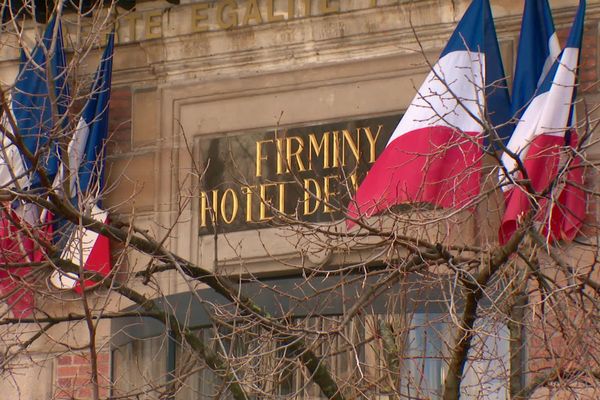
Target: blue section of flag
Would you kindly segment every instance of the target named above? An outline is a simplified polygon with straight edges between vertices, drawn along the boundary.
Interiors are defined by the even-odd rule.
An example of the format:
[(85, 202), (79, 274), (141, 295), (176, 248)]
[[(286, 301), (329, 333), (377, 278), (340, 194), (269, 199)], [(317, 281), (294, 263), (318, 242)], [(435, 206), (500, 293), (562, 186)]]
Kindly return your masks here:
[(549, 42), (555, 31), (554, 25), (549, 5), (547, 0), (526, 0), (523, 15), (513, 84), (512, 99), (512, 111), (515, 118), (520, 118), (524, 110), (534, 96), (546, 63), (551, 54)]
[[(511, 120), (510, 98), (502, 60), (490, 6), (489, 1), (485, 0), (483, 11), (483, 28), (485, 40), (485, 69), (486, 73), (485, 80), (485, 107), (486, 113), (493, 127), (495, 127), (495, 135), (505, 144), (509, 141), (512, 128), (506, 123)], [(486, 142), (490, 140), (485, 136)]]
[[(577, 12), (568, 37), (565, 49), (570, 48), (581, 49), (585, 16), (586, 6), (585, 0), (580, 0)], [(538, 92), (543, 93), (549, 91), (554, 81), (554, 78), (563, 56), (564, 50), (554, 63), (548, 74), (541, 84)], [(576, 96), (576, 87), (573, 91), (573, 100)], [(579, 60), (578, 58), (577, 65), (579, 65)], [(579, 50), (579, 57), (581, 52)]]
[[(566, 48), (575, 48), (579, 49), (577, 65), (579, 67), (581, 56), (581, 52), (584, 29), (584, 25), (586, 9), (586, 0), (580, 0), (576, 16), (567, 41)], [(569, 117), (569, 126), (573, 125), (573, 120), (575, 109), (574, 104), (577, 94), (577, 83), (573, 91), (572, 104)], [(566, 143), (570, 143), (570, 130), (568, 130), (565, 136)]]
[[(496, 129), (495, 133), (505, 144), (508, 140), (512, 129), (507, 123), (511, 118), (510, 99), (492, 14), (489, 0), (473, 0), (448, 42), (440, 57), (455, 51), (481, 52), (485, 54), (485, 107), (487, 117)], [(486, 148), (492, 141), (486, 134), (485, 141)]]
[(79, 171), (78, 192), (83, 193), (92, 188), (102, 189), (103, 185), (104, 155), (104, 149), (108, 135), (109, 115), (109, 105), (111, 85), (113, 53), (114, 47), (114, 32), (109, 35), (106, 48), (103, 53), (101, 61), (96, 73), (94, 81), (91, 90), (91, 95), (84, 108), (82, 114), (83, 119), (89, 127), (89, 133), (82, 158)]
[(584, 31), (584, 24), (586, 8), (586, 0), (580, 0), (577, 12), (565, 47), (568, 48), (574, 48), (581, 49), (583, 33)]
[(478, 52), (484, 50), (484, 33), (483, 20), (486, 6), (489, 10), (489, 0), (474, 0), (470, 5), (459, 22), (453, 33), (441, 54), (440, 58), (454, 51), (467, 51)]
[[(23, 50), (21, 52), (21, 64), (12, 97), (12, 107), (17, 127), (15, 134), (20, 136), (25, 146), (30, 153), (39, 157), (38, 169), (45, 171), (51, 184), (58, 170), (59, 160), (59, 151), (58, 142), (50, 138), (56, 123), (66, 128), (67, 124), (66, 111), (71, 98), (66, 80), (66, 60), (63, 46), (62, 31), (60, 20), (56, 26), (56, 17), (48, 23), (41, 42), (32, 50), (31, 59), (27, 58)], [(38, 173), (34, 173), (31, 177), (31, 186), (34, 188), (40, 185), (40, 177)], [(46, 56), (53, 44), (53, 37), (55, 48), (49, 60)], [(50, 94), (50, 89), (54, 86), (55, 109)], [(29, 159), (24, 157), (27, 168), (33, 168)], [(61, 128), (57, 134), (64, 133)], [(54, 33), (56, 27), (57, 33), (54, 39)]]

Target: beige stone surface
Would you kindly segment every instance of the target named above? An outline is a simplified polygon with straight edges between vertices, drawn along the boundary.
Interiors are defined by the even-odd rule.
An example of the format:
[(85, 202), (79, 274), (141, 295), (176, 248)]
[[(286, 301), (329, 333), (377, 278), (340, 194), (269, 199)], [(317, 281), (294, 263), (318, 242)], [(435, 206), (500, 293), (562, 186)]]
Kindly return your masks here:
[(132, 145), (134, 149), (139, 149), (140, 147), (155, 146), (159, 136), (160, 122), (160, 94), (156, 88), (151, 87), (149, 88), (141, 88), (135, 91), (133, 95), (133, 103), (132, 107), (135, 112), (132, 116)]
[[(188, 148), (204, 138), (264, 131), (292, 126), (401, 111), (409, 104), (428, 67), (415, 39), (415, 32), (432, 62), (468, 2), (421, 1), (411, 5), (379, 2), (377, 8), (359, 6), (360, 0), (343, 5), (350, 8), (340, 14), (296, 19), (225, 30), (185, 34), (187, 6), (175, 7), (162, 16), (162, 38), (146, 41), (130, 40), (123, 31), (125, 58), (117, 62), (116, 81), (141, 86), (133, 92), (132, 154), (124, 154), (114, 161), (115, 176), (121, 179), (112, 204), (123, 204), (122, 211), (133, 203), (128, 200), (136, 187), (140, 189), (135, 198), (136, 209), (148, 211), (157, 206), (157, 224), (172, 228), (172, 237), (166, 242), (181, 255), (196, 261), (205, 268), (213, 268), (215, 253), (214, 239), (210, 236), (198, 237), (197, 201), (184, 200), (198, 194), (196, 163), (202, 163), (202, 155)], [(216, 253), (220, 264), (231, 267), (240, 266), (251, 271), (253, 267), (266, 271), (276, 271), (285, 262), (298, 268), (304, 261), (295, 247), (297, 240), (284, 231), (268, 228), (257, 234), (251, 231), (223, 235), (217, 242)], [(521, 2), (503, 2), (494, 6), (505, 65), (513, 65)], [(570, 21), (573, 2), (563, 2), (554, 6), (565, 7), (555, 12), (557, 25), (562, 26)], [(479, 239), (486, 243), (495, 242), (495, 218), (482, 218), (489, 234)], [(163, 4), (148, 2), (140, 10), (141, 15), (149, 15)], [(136, 35), (143, 37), (146, 21), (144, 17), (136, 21)], [(148, 67), (138, 67), (143, 52)], [(589, 13), (593, 15), (597, 8), (592, 2)], [(128, 65), (128, 69), (119, 72), (119, 65)], [(149, 149), (144, 153), (135, 152), (141, 148)], [(154, 150), (154, 169), (150, 161)]]
[(107, 203), (107, 207), (119, 212), (146, 211), (153, 209), (155, 202), (155, 172), (157, 168), (155, 164), (155, 155), (152, 151), (143, 153), (119, 158), (110, 158), (107, 160), (106, 171), (107, 182), (106, 187), (108, 192)]
[(24, 355), (17, 358), (14, 362), (15, 368), (8, 374), (3, 374), (0, 378), (0, 388), (2, 399), (19, 400), (50, 400), (53, 394), (54, 374), (55, 363), (52, 355), (42, 353), (38, 354)]

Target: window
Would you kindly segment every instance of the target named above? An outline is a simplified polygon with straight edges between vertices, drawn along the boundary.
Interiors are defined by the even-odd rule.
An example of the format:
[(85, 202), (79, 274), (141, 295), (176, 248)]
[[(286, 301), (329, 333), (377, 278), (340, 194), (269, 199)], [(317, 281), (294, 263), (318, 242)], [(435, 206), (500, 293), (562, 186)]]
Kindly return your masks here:
[[(183, 294), (169, 300), (171, 304), (186, 304), (187, 309), (182, 313), (206, 347), (206, 351), (219, 355), (224, 362), (222, 371), (213, 371), (186, 343), (174, 343), (174, 364), (167, 365), (167, 334), (156, 335), (152, 338), (129, 340), (115, 348), (114, 371), (116, 393), (144, 393), (147, 389), (161, 387), (174, 389), (174, 400), (231, 399), (228, 388), (231, 378), (241, 382), (246, 392), (254, 399), (320, 399), (324, 398), (307, 370), (289, 345), (290, 332), (303, 339), (306, 345), (327, 363), (338, 384), (348, 398), (369, 399), (413, 398), (440, 399), (451, 348), (454, 342), (455, 325), (443, 306), (417, 292), (416, 299), (424, 298), (428, 301), (404, 301), (402, 306), (391, 306), (390, 298), (381, 297), (350, 317), (343, 313), (349, 309), (333, 295), (327, 301), (310, 304), (301, 301), (296, 307), (286, 303), (286, 309), (297, 311), (295, 316), (280, 317), (275, 325), (267, 325), (254, 318), (233, 318), (205, 310), (206, 304), (193, 306), (193, 296)], [(502, 325), (487, 321), (476, 328), (479, 333), (474, 339), (462, 386), (464, 399), (507, 400), (508, 330)], [(255, 300), (262, 304), (283, 305), (255, 290)], [(286, 287), (282, 279), (276, 284), (280, 291), (290, 294), (292, 285)], [(213, 304), (220, 302), (203, 292), (201, 298)], [(148, 393), (144, 398), (153, 399), (159, 396)], [(167, 373), (172, 367), (175, 372), (171, 379)], [(398, 296), (397, 286), (389, 291)]]

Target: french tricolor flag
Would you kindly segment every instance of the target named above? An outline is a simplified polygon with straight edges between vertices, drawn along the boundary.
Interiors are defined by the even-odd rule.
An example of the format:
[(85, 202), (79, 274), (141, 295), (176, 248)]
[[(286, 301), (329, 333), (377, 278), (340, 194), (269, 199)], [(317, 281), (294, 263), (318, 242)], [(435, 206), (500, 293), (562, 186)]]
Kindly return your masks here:
[[(549, 242), (562, 239), (571, 240), (577, 233), (585, 216), (585, 194), (581, 188), (583, 184), (583, 170), (579, 156), (572, 157), (577, 146), (578, 141), (576, 133), (572, 126), (574, 122), (574, 102), (576, 94), (577, 74), (584, 24), (585, 8), (585, 1), (580, 1), (576, 16), (570, 32), (566, 46), (543, 79), (517, 125), (507, 146), (508, 150), (502, 157), (503, 171), (500, 182), (505, 189), (506, 207), (499, 233), (500, 242), (505, 243), (514, 233), (523, 217), (534, 207), (536, 211), (535, 220), (542, 224), (542, 230)], [(530, 192), (525, 184), (519, 184), (524, 178), (528, 180), (534, 192)], [(517, 160), (521, 161), (524, 167), (524, 171), (519, 170)]]
[[(51, 138), (51, 133), (57, 123), (66, 126), (66, 107), (70, 100), (69, 89), (65, 78), (66, 60), (63, 47), (62, 30), (60, 20), (55, 16), (49, 22), (39, 43), (33, 48), (29, 58), (21, 48), (21, 61), (14, 88), (11, 94), (10, 108), (16, 127), (16, 132), (12, 128), (7, 115), (3, 115), (2, 124), (6, 132), (10, 132), (19, 137), (29, 152), (37, 157), (37, 163), (34, 167), (29, 159), (25, 158), (7, 135), (2, 134), (0, 141), (2, 148), (0, 159), (0, 188), (16, 190), (41, 191), (45, 190), (41, 185), (39, 171), (43, 170), (51, 180), (56, 174), (58, 163), (58, 146)], [(16, 317), (26, 317), (32, 313), (34, 306), (34, 294), (31, 286), (34, 282), (32, 270), (27, 264), (39, 262), (44, 259), (44, 250), (41, 243), (49, 240), (50, 230), (46, 224), (40, 224), (40, 210), (35, 204), (17, 199), (12, 204), (4, 203), (0, 206), (0, 263), (6, 266), (0, 270), (0, 294), (5, 297), (12, 312)], [(10, 268), (16, 264), (22, 264), (21, 267)], [(53, 54), (48, 51), (54, 49)]]
[[(534, 98), (539, 87), (543, 82), (554, 63), (560, 55), (560, 46), (554, 25), (550, 8), (547, 0), (526, 0), (523, 13), (517, 57), (513, 82), (511, 103), (514, 120), (519, 121), (527, 107)], [(512, 192), (512, 184), (505, 169), (500, 168), (498, 173), (501, 190), (503, 191), (507, 202)], [(511, 139), (511, 146), (516, 147), (525, 145), (525, 143), (518, 143), (519, 140), (526, 140), (526, 135), (514, 135)], [(509, 154), (504, 154), (504, 162), (511, 163)]]
[(523, 13), (516, 65), (513, 80), (511, 101), (512, 115), (519, 120), (524, 111), (534, 97), (537, 89), (544, 80), (560, 53), (560, 44), (556, 33), (550, 8), (547, 0), (526, 0)]
[[(348, 207), (348, 227), (354, 226), (354, 220), (371, 216), (401, 203), (428, 203), (438, 207), (471, 207), (475, 197), (479, 194), (483, 153), (483, 148), (493, 141), (485, 134), (482, 122), (487, 118), (491, 119), (494, 126), (499, 126), (510, 119), (510, 103), (490, 6), (488, 0), (474, 0), (466, 11), (434, 67), (425, 80), (390, 139), (386, 147), (361, 184)], [(491, 134), (504, 141), (508, 137), (504, 129)]]
[[(59, 172), (59, 181), (69, 179), (72, 202), (82, 213), (102, 222), (108, 222), (108, 213), (101, 208), (100, 199), (103, 187), (104, 149), (108, 137), (109, 107), (114, 41), (114, 33), (111, 33), (95, 77), (90, 96), (83, 110), (81, 118), (68, 149), (69, 171), (63, 163)], [(68, 240), (63, 249), (61, 258), (71, 261), (86, 271), (92, 271), (103, 276), (108, 275), (112, 268), (110, 245), (109, 239), (82, 226), (67, 224), (61, 228), (62, 233), (68, 232)], [(82, 291), (78, 274), (55, 271), (51, 277), (51, 283), (60, 288), (73, 288), (77, 291)], [(85, 280), (84, 286), (89, 287), (97, 284), (92, 280)]]

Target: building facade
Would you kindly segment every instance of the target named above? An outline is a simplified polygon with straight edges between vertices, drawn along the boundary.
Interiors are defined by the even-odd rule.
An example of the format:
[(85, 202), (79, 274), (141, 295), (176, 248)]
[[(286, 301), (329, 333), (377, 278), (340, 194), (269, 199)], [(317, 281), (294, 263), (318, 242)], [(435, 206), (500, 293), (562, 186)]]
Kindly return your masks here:
[[(404, 255), (382, 253), (377, 238), (350, 242), (337, 239), (346, 228), (336, 207), (349, 201), (348, 190), (362, 178), (381, 150), (469, 3), (465, 0), (192, 0), (174, 4), (162, 1), (140, 1), (131, 12), (119, 8), (110, 111), (111, 138), (108, 144), (105, 205), (118, 220), (131, 221), (174, 253), (218, 277), (233, 276), (236, 287), (293, 329), (330, 365), (345, 398), (440, 398), (454, 338), (453, 317), (460, 315), (461, 300), (453, 303), (454, 283), (439, 279), (437, 265), (382, 284), (382, 279)], [(214, 350), (229, 355), (230, 371), (244, 371), (243, 385), (251, 398), (326, 398), (287, 346), (276, 346), (284, 332), (243, 321), (238, 328), (231, 321), (246, 314), (231, 310), (231, 301), (199, 280), (187, 279), (177, 267), (144, 279), (140, 272), (162, 264), (139, 251), (121, 252), (124, 246), (116, 244), (117, 278), (151, 299), (158, 299)], [(188, 399), (229, 398), (230, 376), (213, 370), (163, 324), (151, 320), (135, 302), (106, 290), (97, 290), (87, 301), (114, 317), (95, 320), (99, 398)], [(1, 384), (7, 399), (92, 399), (88, 326), (83, 322), (52, 328), (14, 359)], [(489, 333), (478, 337), (463, 376), (463, 398), (508, 399), (516, 361), (523, 389), (529, 387), (544, 368), (568, 368), (579, 353), (551, 354), (565, 363), (548, 364), (545, 345), (554, 339), (558, 348), (570, 345), (559, 339), (529, 333), (517, 359), (511, 356), (512, 318), (497, 319), (491, 298), (478, 329)], [(476, 209), (432, 224), (403, 226), (396, 233), (455, 246), (484, 246), (494, 241), (500, 210), (493, 197)], [(600, 2), (589, 0), (580, 72), (580, 115), (589, 115), (593, 125), (597, 98)], [(508, 81), (515, 62), (523, 1), (491, 1)], [(39, 295), (43, 310), (64, 315), (82, 312), (80, 295), (49, 290)], [(573, 0), (555, 0), (551, 4), (557, 30), (564, 42), (577, 6)], [(533, 398), (594, 398), (594, 384), (585, 383), (582, 392), (561, 392), (557, 385), (533, 391)], [(9, 82), (16, 72), (16, 52), (8, 48), (0, 65), (3, 80)], [(5, 337), (27, 337), (27, 323), (10, 326)], [(391, 358), (385, 340), (388, 331), (397, 333), (392, 343), (404, 343)], [(509, 279), (505, 275), (492, 285), (496, 294)], [(593, 165), (598, 147), (587, 149), (587, 160)], [(304, 223), (335, 228), (303, 231)], [(531, 317), (528, 332), (541, 321)], [(534, 294), (530, 303), (541, 306)], [(459, 304), (454, 315), (449, 304)], [(245, 357), (254, 351), (262, 356)]]

